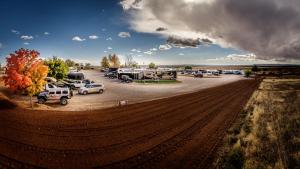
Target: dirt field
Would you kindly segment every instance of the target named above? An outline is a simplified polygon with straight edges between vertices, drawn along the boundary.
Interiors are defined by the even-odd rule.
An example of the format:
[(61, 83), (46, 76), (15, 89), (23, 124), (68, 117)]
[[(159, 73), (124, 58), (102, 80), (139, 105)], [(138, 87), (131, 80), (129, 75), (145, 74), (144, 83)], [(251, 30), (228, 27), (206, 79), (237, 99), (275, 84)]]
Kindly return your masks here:
[(64, 112), (46, 111), (34, 111), (19, 109), (0, 110), (0, 168), (4, 166), (12, 166), (16, 168), (27, 166), (37, 166), (45, 168), (90, 168), (94, 167), (109, 168), (188, 168), (209, 168), (215, 156), (215, 152), (227, 129), (240, 111), (258, 85), (254, 80), (242, 80), (233, 83), (200, 91), (194, 93), (120, 107), (91, 111)]

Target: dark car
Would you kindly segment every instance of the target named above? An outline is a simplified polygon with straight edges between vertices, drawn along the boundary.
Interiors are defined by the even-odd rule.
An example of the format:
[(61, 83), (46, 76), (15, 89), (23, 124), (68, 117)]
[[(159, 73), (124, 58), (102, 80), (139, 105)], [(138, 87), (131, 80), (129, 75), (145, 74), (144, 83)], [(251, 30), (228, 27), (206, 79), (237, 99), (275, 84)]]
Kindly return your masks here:
[(118, 78), (118, 75), (116, 71), (113, 71), (108, 73), (105, 75), (109, 78), (113, 79)]
[(121, 77), (121, 81), (127, 83), (129, 83), (133, 82), (133, 79), (127, 75), (122, 75)]

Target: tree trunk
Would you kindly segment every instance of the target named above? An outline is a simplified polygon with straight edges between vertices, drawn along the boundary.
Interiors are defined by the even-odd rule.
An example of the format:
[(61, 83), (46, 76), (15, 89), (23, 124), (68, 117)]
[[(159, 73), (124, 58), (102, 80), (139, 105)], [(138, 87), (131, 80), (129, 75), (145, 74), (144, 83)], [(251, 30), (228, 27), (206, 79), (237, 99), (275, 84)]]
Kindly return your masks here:
[(31, 107), (33, 110), (33, 108), (32, 95), (31, 97), (30, 95), (30, 101)]

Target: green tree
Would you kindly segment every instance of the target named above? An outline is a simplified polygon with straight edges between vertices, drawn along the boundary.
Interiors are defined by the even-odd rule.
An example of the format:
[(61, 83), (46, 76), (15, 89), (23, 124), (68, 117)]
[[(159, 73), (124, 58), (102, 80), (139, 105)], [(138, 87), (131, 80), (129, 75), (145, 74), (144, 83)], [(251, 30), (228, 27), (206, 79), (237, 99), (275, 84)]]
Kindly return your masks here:
[(120, 66), (120, 62), (119, 57), (115, 54), (111, 55), (109, 55), (108, 58), (110, 63), (110, 67), (115, 68), (119, 68)]
[(139, 66), (137, 62), (133, 62), (131, 66), (131, 67), (135, 68), (139, 68)]
[(156, 67), (155, 63), (151, 62), (149, 65), (149, 67), (150, 69), (154, 69)]
[(74, 67), (76, 63), (74, 63), (76, 62), (70, 59), (66, 59), (68, 60), (65, 60), (65, 64), (69, 67)]
[(91, 63), (85, 63), (85, 69), (90, 69), (91, 67)]
[(53, 77), (57, 79), (63, 79), (67, 74), (69, 70), (68, 66), (67, 66), (63, 60), (58, 58), (59, 57), (53, 56), (53, 58), (51, 59), (46, 60), (45, 63), (48, 67), (49, 69), (48, 76)]
[(185, 66), (185, 68), (183, 69), (188, 70), (192, 70), (192, 66)]
[(104, 68), (109, 68), (110, 66), (109, 60), (108, 60), (107, 56), (104, 56), (101, 61), (101, 67)]
[(249, 77), (252, 73), (251, 70), (247, 69), (248, 70), (245, 70), (244, 74), (245, 72), (245, 77)]

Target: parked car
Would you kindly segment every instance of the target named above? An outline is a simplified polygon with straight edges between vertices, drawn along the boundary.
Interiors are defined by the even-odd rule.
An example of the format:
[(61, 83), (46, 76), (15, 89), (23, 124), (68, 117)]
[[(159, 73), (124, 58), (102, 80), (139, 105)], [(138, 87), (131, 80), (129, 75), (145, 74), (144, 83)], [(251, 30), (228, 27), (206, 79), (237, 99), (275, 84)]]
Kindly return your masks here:
[(67, 105), (68, 103), (68, 99), (71, 99), (72, 95), (73, 95), (69, 88), (60, 88), (57, 87), (53, 88), (49, 88), (49, 89), (42, 92), (38, 94), (37, 99), (39, 104), (43, 104), (47, 101), (57, 101), (59, 100), (61, 105)]
[(85, 85), (94, 83), (94, 81), (90, 81), (89, 79), (84, 79), (86, 80), (77, 80), (73, 81), (72, 85), (71, 83), (71, 88), (74, 89), (81, 88), (79, 87), (84, 87)]
[(107, 75), (107, 77), (113, 79), (118, 78), (118, 73), (115, 71), (111, 72), (110, 71)]
[(129, 83), (133, 82), (133, 79), (127, 75), (122, 75), (121, 77), (121, 81), (127, 83)]
[(106, 77), (109, 77), (111, 75), (115, 75), (116, 73), (116, 76), (118, 72), (116, 71), (108, 71), (104, 73), (105, 78)]
[(83, 87), (81, 87), (78, 91), (79, 94), (83, 94), (84, 95), (92, 93), (97, 93), (101, 94), (103, 93), (105, 89), (103, 84), (90, 83), (92, 84), (88, 84)]
[(161, 79), (164, 80), (175, 80), (175, 77), (173, 75), (167, 74), (165, 74), (161, 76)]
[(194, 76), (194, 77), (201, 78), (203, 77), (203, 73), (199, 71), (195, 73)]

